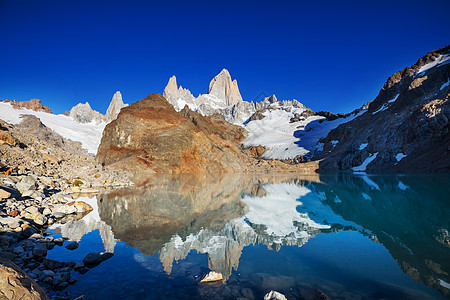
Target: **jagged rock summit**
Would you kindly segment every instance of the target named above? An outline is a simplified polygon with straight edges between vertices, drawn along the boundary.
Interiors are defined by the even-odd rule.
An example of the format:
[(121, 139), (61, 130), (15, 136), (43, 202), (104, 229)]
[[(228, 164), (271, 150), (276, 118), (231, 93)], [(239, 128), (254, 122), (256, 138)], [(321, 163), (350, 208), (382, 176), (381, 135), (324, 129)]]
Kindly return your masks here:
[(168, 102), (172, 104), (177, 111), (179, 111), (184, 108), (185, 105), (188, 105), (189, 109), (196, 110), (198, 106), (197, 107), (196, 99), (188, 89), (184, 89), (182, 86), (178, 87), (177, 82), (176, 76), (172, 76), (169, 80), (168, 84), (164, 90), (163, 96)]
[(226, 106), (232, 105), (244, 100), (243, 99), (239, 91), (238, 85), (236, 79), (232, 81), (230, 73), (227, 69), (223, 69), (217, 76), (212, 79), (209, 86), (208, 94), (216, 96), (219, 99), (224, 100)]
[(124, 104), (120, 91), (117, 91), (113, 96), (113, 97), (107, 110), (105, 117), (105, 121), (108, 123), (116, 119), (119, 113), (122, 108), (128, 106), (127, 104)]
[(89, 123), (94, 122), (98, 124), (104, 121), (104, 116), (100, 113), (97, 111), (93, 110), (88, 102), (84, 103), (80, 103), (75, 106), (68, 112), (65, 113), (76, 121), (80, 123)]
[[(204, 116), (208, 116), (217, 113), (222, 115), (229, 123), (241, 125), (245, 122), (258, 110), (268, 107), (269, 105), (278, 101), (274, 94), (260, 102), (252, 102), (244, 101), (240, 93), (236, 78), (233, 81), (228, 69), (223, 69), (220, 73), (211, 80), (207, 94), (200, 94), (196, 99), (188, 89), (178, 87), (176, 77), (172, 76), (164, 90), (163, 95), (169, 103), (173, 105), (176, 111), (180, 111), (187, 105), (191, 110), (196, 111)], [(289, 101), (280, 101), (280, 105), (285, 105), (298, 104), (303, 107), (296, 99)]]
[(122, 108), (128, 106), (128, 104), (124, 104), (122, 98), (120, 91), (117, 91), (113, 96), (108, 108), (106, 114), (104, 115), (99, 112), (92, 109), (88, 102), (84, 103), (80, 103), (73, 107), (70, 111), (66, 111), (65, 114), (71, 117), (76, 121), (80, 123), (89, 123), (94, 122), (97, 124), (104, 122), (109, 123), (117, 118), (117, 116)]

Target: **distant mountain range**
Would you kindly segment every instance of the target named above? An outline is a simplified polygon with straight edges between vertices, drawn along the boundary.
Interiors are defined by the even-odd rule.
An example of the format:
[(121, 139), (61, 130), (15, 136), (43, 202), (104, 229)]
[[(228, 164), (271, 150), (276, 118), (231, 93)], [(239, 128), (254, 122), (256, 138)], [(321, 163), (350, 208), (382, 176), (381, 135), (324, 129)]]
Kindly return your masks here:
[[(71, 121), (52, 115), (50, 109), (42, 105), (38, 99), (24, 102), (6, 101), (0, 104), (5, 107), (0, 115), (5, 121), (18, 123), (18, 114), (35, 114), (44, 124), (63, 136), (80, 142), (92, 153), (96, 153), (102, 135), (102, 150), (97, 159), (107, 164), (116, 163), (125, 158), (135, 157), (137, 161), (145, 161), (146, 167), (156, 172), (176, 172), (233, 171), (255, 171), (248, 165), (264, 164), (264, 160), (281, 160), (288, 167), (316, 161), (319, 171), (332, 172), (342, 171), (357, 172), (450, 172), (449, 104), (450, 63), (450, 46), (426, 54), (411, 67), (407, 67), (389, 77), (377, 97), (371, 102), (347, 114), (336, 114), (328, 112), (314, 112), (296, 100), (278, 100), (274, 94), (260, 102), (249, 102), (243, 100), (236, 80), (232, 80), (230, 73), (225, 69), (212, 79), (207, 93), (194, 97), (189, 90), (178, 85), (176, 77), (170, 77), (162, 97), (155, 95), (127, 106), (123, 102), (121, 92), (116, 92), (105, 115), (93, 110), (88, 103), (80, 103), (64, 114), (79, 125), (71, 127)], [(211, 168), (208, 160), (201, 162), (208, 154), (217, 161), (216, 168)], [(152, 132), (141, 136), (141, 140), (135, 139), (137, 127), (142, 132)], [(230, 156), (229, 148), (225, 144), (232, 146), (234, 154)], [(235, 134), (229, 135), (230, 131), (242, 134), (238, 139)], [(161, 136), (165, 141), (164, 147), (160, 148)], [(199, 138), (199, 131), (205, 134), (205, 138)], [(204, 154), (196, 153), (201, 147)], [(151, 161), (161, 161), (154, 166)], [(173, 109), (163, 103), (169, 102)], [(229, 167), (236, 164), (244, 167)], [(160, 149), (155, 153), (155, 145)]]

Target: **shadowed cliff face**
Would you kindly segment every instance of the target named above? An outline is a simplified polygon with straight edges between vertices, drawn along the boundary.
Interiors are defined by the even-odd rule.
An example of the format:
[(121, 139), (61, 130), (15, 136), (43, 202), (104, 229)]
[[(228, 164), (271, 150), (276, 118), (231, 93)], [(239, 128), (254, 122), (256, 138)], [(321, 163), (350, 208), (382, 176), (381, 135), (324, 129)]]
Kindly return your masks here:
[(319, 165), (320, 170), (324, 172), (349, 171), (368, 162), (367, 166), (359, 170), (371, 173), (397, 173), (450, 172), (450, 140), (449, 129), (450, 107), (449, 103), (450, 95), (450, 66), (448, 59), (450, 55), (450, 45), (445, 48), (431, 52), (420, 59), (417, 63), (390, 76), (377, 96), (370, 104), (367, 111), (353, 120), (339, 126), (330, 132), (326, 138), (321, 141), (324, 145), (323, 152), (317, 155), (316, 159), (323, 159)]
[(245, 170), (249, 162), (249, 158), (240, 151), (239, 142), (244, 139), (243, 132), (237, 126), (221, 122), (217, 122), (216, 118), (205, 117), (185, 109), (183, 115), (176, 112), (173, 107), (159, 94), (152, 94), (142, 100), (122, 109), (117, 119), (106, 126), (97, 155), (97, 160), (106, 165), (114, 164), (119, 167), (131, 169), (145, 169), (158, 173), (180, 173), (225, 172), (229, 171), (237, 172)]

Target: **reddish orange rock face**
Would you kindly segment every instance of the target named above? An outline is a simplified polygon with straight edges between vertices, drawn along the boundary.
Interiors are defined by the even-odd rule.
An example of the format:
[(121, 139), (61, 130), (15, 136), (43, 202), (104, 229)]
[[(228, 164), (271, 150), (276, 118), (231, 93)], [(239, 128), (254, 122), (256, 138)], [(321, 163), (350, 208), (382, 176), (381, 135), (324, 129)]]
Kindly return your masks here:
[(15, 100), (11, 101), (10, 100), (6, 100), (3, 102), (10, 103), (15, 109), (22, 108), (29, 109), (35, 111), (40, 111), (49, 113), (53, 113), (52, 112), (49, 107), (45, 106), (42, 105), (40, 99), (32, 99), (28, 101), (20, 101), (20, 102)]
[(97, 155), (97, 160), (106, 165), (114, 164), (127, 169), (149, 169), (158, 173), (174, 173), (231, 172), (238, 172), (243, 170), (248, 163), (250, 158), (241, 151), (239, 143), (245, 138), (244, 129), (228, 123), (220, 116), (205, 117), (186, 108), (179, 113), (159, 94), (152, 94), (142, 100), (122, 109), (117, 119), (106, 126)]

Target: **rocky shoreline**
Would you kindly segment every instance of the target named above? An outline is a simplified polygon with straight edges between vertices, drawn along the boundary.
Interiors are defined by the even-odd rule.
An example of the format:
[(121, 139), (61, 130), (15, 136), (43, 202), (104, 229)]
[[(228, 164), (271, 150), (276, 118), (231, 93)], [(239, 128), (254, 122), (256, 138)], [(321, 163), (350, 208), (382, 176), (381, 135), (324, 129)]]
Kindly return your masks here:
[[(112, 254), (92, 253), (87, 255), (82, 264), (74, 262), (60, 262), (46, 258), (48, 250), (65, 245), (67, 249), (72, 250), (78, 247), (77, 242), (66, 243), (66, 238), (53, 238), (51, 233), (47, 232), (48, 227), (56, 223), (64, 223), (70, 220), (78, 220), (91, 211), (92, 207), (83, 202), (74, 200), (82, 195), (99, 193), (101, 187), (95, 187), (84, 188), (65, 182), (56, 182), (50, 177), (38, 176), (32, 173), (22, 174), (14, 173), (0, 176), (0, 257), (13, 263), (23, 270), (41, 286), (47, 294), (52, 291), (61, 291), (78, 280), (72, 277), (73, 272), (84, 274), (92, 267), (96, 266), (102, 261), (112, 256)], [(0, 290), (3, 291), (18, 288), (10, 285), (8, 281), (1, 281)], [(74, 299), (68, 295), (55, 296), (55, 299)]]
[(14, 298), (41, 299), (31, 283), (36, 282), (47, 294), (52, 293), (54, 299), (84, 299), (85, 295), (69, 295), (61, 291), (78, 280), (73, 277), (74, 271), (83, 274), (113, 254), (93, 253), (88, 254), (82, 263), (56, 261), (47, 258), (47, 252), (55, 247), (65, 246), (69, 250), (76, 249), (79, 245), (75, 242), (67, 243), (65, 238), (54, 238), (48, 228), (52, 225), (80, 219), (92, 210), (91, 206), (76, 199), (84, 195), (95, 195), (103, 190), (127, 186), (131, 184), (128, 173), (105, 168), (96, 163), (94, 157), (83, 150), (79, 144), (65, 139), (42, 124), (35, 116), (24, 116), (24, 121), (17, 125), (13, 125), (0, 120), (0, 259), (0, 298)]

